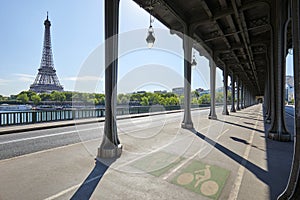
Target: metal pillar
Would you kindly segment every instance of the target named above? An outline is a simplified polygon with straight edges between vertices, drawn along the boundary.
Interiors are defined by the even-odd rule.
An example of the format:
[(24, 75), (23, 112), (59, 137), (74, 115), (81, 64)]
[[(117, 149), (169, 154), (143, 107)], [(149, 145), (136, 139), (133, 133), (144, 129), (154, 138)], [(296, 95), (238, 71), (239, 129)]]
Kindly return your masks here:
[(244, 109), (244, 85), (245, 84), (241, 83), (241, 109)]
[(235, 105), (235, 77), (233, 72), (232, 71), (231, 78), (231, 87), (232, 85), (231, 89), (232, 101), (231, 109), (230, 111), (232, 112), (236, 112)]
[(116, 113), (117, 81), (118, 57), (118, 36), (119, 14), (119, 0), (105, 0), (105, 64), (105, 102), (105, 123), (103, 139), (101, 144), (98, 149), (98, 153), (97, 158), (112, 158), (120, 156), (122, 151), (122, 146), (118, 138), (116, 120)]
[(272, 74), (271, 70), (272, 70), (271, 66), (271, 62), (269, 56), (270, 58), (270, 52), (268, 49), (267, 62), (268, 60), (267, 68), (266, 73), (267, 71), (266, 88), (266, 94), (265, 98), (266, 110), (266, 115), (265, 122), (269, 124), (270, 122), (271, 124), (272, 107), (272, 99), (271, 101), (272, 92), (271, 88), (272, 84)]
[(211, 98), (210, 113), (208, 117), (210, 119), (217, 119), (217, 116), (215, 110), (215, 93), (216, 77), (216, 66), (214, 61), (212, 57), (209, 61), (210, 61), (210, 92)]
[(227, 69), (228, 70), (226, 65), (224, 65), (223, 72), (223, 80), (224, 90), (223, 88), (224, 92), (223, 90), (224, 95), (223, 106), (223, 110), (222, 114), (225, 115), (229, 115), (229, 114), (227, 106), (227, 97), (228, 81), (228, 73)]
[(191, 129), (193, 128), (193, 124), (191, 116), (191, 66), (192, 50), (193, 40), (189, 37), (190, 33), (190, 29), (191, 28), (187, 27), (185, 29), (185, 33), (183, 39), (184, 59), (184, 118), (182, 124), (182, 128)]
[(292, 0), (292, 18), (293, 40), (293, 50), (294, 72), (294, 78), (295, 86), (294, 90), (295, 98), (295, 116), (294, 120), (295, 125), (294, 132), (295, 130), (294, 147), (294, 153), (292, 167), (289, 179), (288, 184), (284, 192), (279, 196), (278, 200), (293, 199), (300, 199), (300, 113), (299, 115), (300, 109), (300, 52), (300, 5), (299, 0)]
[(248, 90), (246, 87), (244, 90), (244, 108), (247, 108), (248, 106)]
[(273, 40), (274, 48), (273, 58), (274, 60), (274, 88), (273, 86), (275, 96), (270, 97), (273, 99), (275, 107), (274, 112), (272, 112), (271, 123), (270, 129), (268, 131), (268, 137), (275, 140), (284, 141), (290, 141), (291, 137), (286, 128), (285, 121), (285, 73), (285, 61), (286, 43), (285, 39), (287, 18), (287, 5), (286, 1), (282, 0), (275, 0), (274, 3), (275, 7), (273, 10), (273, 15), (275, 15), (274, 20), (275, 18), (273, 26), (275, 30), (274, 35), (274, 42)]
[(240, 79), (237, 78), (237, 105), (236, 110), (239, 110), (237, 111), (241, 110), (240, 107)]

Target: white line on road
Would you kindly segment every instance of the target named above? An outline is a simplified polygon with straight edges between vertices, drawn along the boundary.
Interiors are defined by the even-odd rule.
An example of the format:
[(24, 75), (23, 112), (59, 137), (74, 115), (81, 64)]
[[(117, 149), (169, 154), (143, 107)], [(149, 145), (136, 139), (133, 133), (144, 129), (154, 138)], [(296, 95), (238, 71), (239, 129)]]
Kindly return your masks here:
[(43, 200), (53, 200), (71, 191), (77, 189), (75, 188), (79, 188), (81, 184), (79, 184), (74, 186), (73, 186), (56, 194), (45, 199)]
[(5, 144), (19, 142), (24, 141), (37, 139), (42, 138), (55, 136), (67, 134), (73, 133), (81, 131), (88, 131), (98, 129), (98, 127), (96, 128), (83, 129), (74, 131), (69, 131), (58, 133), (44, 135), (32, 137), (18, 139), (2, 142), (0, 142), (0, 145)]
[[(245, 166), (247, 163), (248, 158), (250, 153), (252, 142), (253, 144), (254, 134), (257, 131), (255, 131), (254, 129), (251, 133), (251, 134), (249, 142), (249, 146), (248, 144), (244, 153), (242, 162), (240, 164), (237, 174), (237, 176), (232, 187), (232, 189), (230, 193), (229, 200), (237, 200), (238, 196), (238, 195), (242, 181), (244, 174), (245, 170)], [(258, 117), (260, 116), (257, 116), (256, 121), (254, 128), (255, 129), (257, 128), (258, 122)]]
[[(193, 155), (191, 156), (175, 168), (170, 172), (166, 174), (163, 178), (163, 180), (165, 180), (169, 178), (170, 176), (176, 172), (185, 165), (191, 160), (195, 158), (203, 149), (201, 149)], [(228, 131), (230, 130), (228, 129), (227, 129), (221, 133), (217, 138), (217, 139), (227, 132)]]

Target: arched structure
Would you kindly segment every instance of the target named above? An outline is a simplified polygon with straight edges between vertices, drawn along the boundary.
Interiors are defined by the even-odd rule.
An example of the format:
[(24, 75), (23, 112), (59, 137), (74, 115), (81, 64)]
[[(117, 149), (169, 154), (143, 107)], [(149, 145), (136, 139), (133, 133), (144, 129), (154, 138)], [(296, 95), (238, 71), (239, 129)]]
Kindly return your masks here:
[[(293, 41), (294, 53), (295, 93), (295, 154), (289, 184), (281, 199), (299, 199), (299, 189), (300, 119), (300, 97), (296, 94), (300, 94), (300, 69), (299, 49), (300, 43), (299, 32), (299, 0), (243, 0), (189, 0), (188, 2), (180, 0), (133, 0), (140, 6), (148, 11), (151, 6), (151, 14), (168, 27), (183, 40), (184, 54), (185, 99), (184, 110), (183, 128), (193, 128), (190, 110), (191, 58), (192, 47), (201, 52), (205, 51), (210, 58), (211, 76), (211, 84), (212, 98), (214, 96), (215, 67), (222, 69), (224, 76), (224, 105), (223, 114), (229, 114), (227, 108), (227, 85), (228, 71), (234, 77), (238, 77), (237, 89), (242, 94), (238, 94), (238, 105), (241, 109), (256, 104), (256, 96), (264, 96), (265, 118), (270, 124), (270, 130), (267, 130), (269, 138), (280, 141), (291, 141), (291, 136), (285, 127), (284, 93), (285, 79), (285, 58), (289, 43), (286, 41)], [(99, 149), (98, 157), (110, 157), (119, 156), (121, 152), (121, 146), (118, 139), (115, 121), (116, 114), (115, 109), (116, 104), (115, 100), (118, 63), (117, 57), (118, 38), (113, 36), (118, 35), (118, 18), (119, 0), (105, 0), (105, 18), (106, 52), (105, 91), (107, 104), (106, 108), (104, 140)], [(211, 99), (211, 107), (210, 118), (215, 119), (214, 98)], [(233, 81), (232, 94), (235, 94), (235, 81)], [(235, 105), (233, 100), (231, 110), (235, 112)], [(293, 26), (288, 25), (290, 20)]]

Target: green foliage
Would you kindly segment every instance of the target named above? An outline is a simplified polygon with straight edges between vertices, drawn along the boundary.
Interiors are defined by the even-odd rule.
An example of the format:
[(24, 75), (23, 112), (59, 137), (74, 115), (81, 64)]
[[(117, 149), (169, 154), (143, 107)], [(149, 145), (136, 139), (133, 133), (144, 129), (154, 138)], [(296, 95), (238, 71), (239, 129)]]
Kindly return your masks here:
[(51, 101), (51, 94), (46, 93), (43, 93), (39, 94), (39, 95), (42, 101)]
[(209, 104), (211, 100), (210, 101), (211, 97), (210, 99), (210, 94), (205, 94), (201, 96), (200, 99), (202, 104)]
[(222, 103), (223, 101), (224, 96), (223, 92), (217, 92), (216, 95), (216, 103)]
[(51, 100), (55, 101), (59, 101), (62, 102), (66, 100), (66, 97), (64, 93), (63, 92), (53, 91), (51, 94)]
[(148, 106), (149, 105), (149, 101), (147, 97), (145, 96), (141, 98), (141, 102), (140, 102), (142, 106)]
[(195, 98), (192, 98), (191, 104), (196, 105), (198, 104), (198, 102), (197, 98), (193, 97)]
[(26, 93), (21, 93), (17, 96), (17, 100), (21, 101), (24, 105), (25, 104), (29, 101), (29, 98)]
[(16, 96), (18, 96), (22, 94), (26, 94), (29, 98), (30, 100), (33, 95), (36, 95), (36, 93), (32, 91), (23, 91)]
[(36, 94), (31, 96), (31, 101), (33, 101), (34, 105), (38, 105), (41, 101), (41, 97), (38, 95)]
[(295, 103), (295, 100), (293, 99), (292, 98), (290, 103), (293, 104)]
[(201, 97), (200, 96), (199, 92), (195, 91), (192, 91), (191, 95), (192, 93), (192, 97), (199, 98), (197, 97)]

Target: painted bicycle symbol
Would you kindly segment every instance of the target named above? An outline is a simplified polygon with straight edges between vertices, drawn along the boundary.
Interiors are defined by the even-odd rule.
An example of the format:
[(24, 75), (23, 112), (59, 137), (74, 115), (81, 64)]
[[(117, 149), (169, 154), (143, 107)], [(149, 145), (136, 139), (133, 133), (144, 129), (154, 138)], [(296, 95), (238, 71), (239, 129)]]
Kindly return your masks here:
[(215, 195), (218, 191), (219, 190), (219, 186), (218, 183), (212, 180), (208, 180), (211, 178), (211, 174), (210, 165), (206, 165), (204, 169), (197, 170), (192, 173), (184, 173), (177, 177), (177, 183), (181, 185), (186, 185), (191, 184), (195, 179), (196, 181), (195, 185), (194, 183), (194, 188), (197, 188), (201, 183), (200, 189), (201, 193), (207, 196)]

